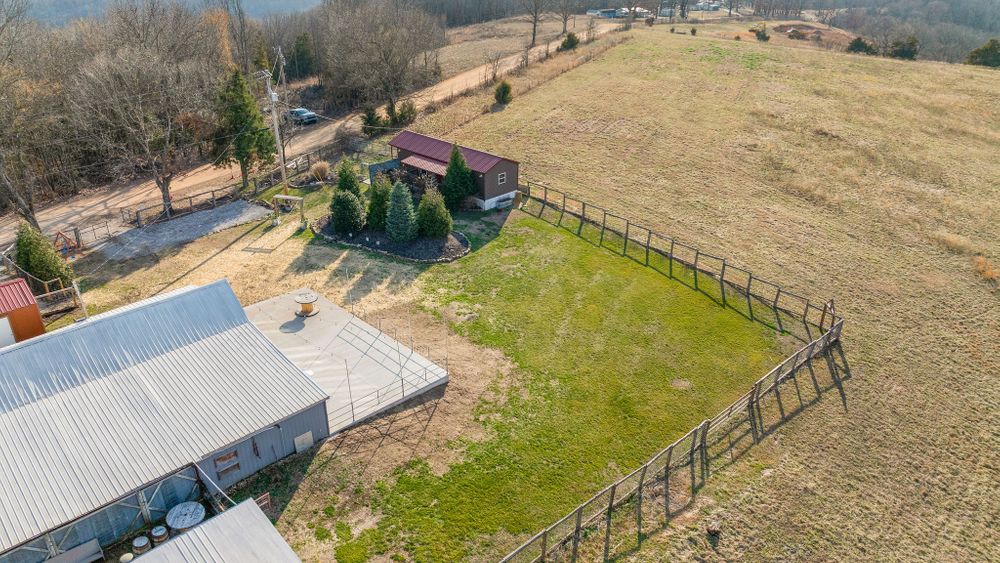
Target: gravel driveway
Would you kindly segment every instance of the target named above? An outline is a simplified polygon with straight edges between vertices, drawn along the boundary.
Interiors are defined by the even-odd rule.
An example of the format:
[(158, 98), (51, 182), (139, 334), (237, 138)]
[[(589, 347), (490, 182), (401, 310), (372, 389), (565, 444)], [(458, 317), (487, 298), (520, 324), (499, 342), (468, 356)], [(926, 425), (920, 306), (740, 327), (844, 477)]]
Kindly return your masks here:
[(261, 220), (269, 216), (272, 212), (265, 207), (242, 200), (238, 200), (216, 208), (201, 211), (169, 221), (129, 230), (98, 246), (99, 250), (109, 259), (120, 260), (151, 254), (170, 247), (178, 246), (216, 232), (240, 225)]

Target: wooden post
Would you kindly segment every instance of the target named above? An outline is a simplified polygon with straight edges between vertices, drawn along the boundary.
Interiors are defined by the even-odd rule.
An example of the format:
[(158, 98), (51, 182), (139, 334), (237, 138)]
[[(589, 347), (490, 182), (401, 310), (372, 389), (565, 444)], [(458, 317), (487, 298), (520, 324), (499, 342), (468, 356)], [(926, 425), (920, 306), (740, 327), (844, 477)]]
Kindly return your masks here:
[(779, 332), (783, 332), (783, 327), (782, 325), (778, 308), (778, 303), (781, 293), (781, 289), (782, 288), (778, 287), (772, 306), (775, 316), (776, 322)]
[(599, 246), (602, 246), (606, 227), (606, 222), (607, 212), (605, 209), (603, 212), (601, 232), (600, 237)]
[(543, 533), (541, 537), (541, 552), (539, 562), (544, 563), (545, 562), (547, 547), (547, 542), (548, 528)]
[(626, 224), (625, 237), (623, 249), (623, 256), (627, 255), (627, 248), (629, 240), (630, 232), (630, 221), (626, 219)]
[(609, 560), (609, 554), (611, 534), (612, 520), (615, 496), (617, 485), (617, 483), (611, 487), (608, 507), (606, 517), (605, 544), (604, 545), (604, 561)]
[(824, 304), (824, 308), (823, 306), (822, 314), (819, 326), (821, 332), (825, 331), (824, 330), (825, 320), (827, 313), (828, 308), (829, 306), (829, 302), (825, 303)]
[(188, 198), (189, 206), (189, 211), (193, 211), (193, 196), (191, 196)]
[(666, 462), (664, 468), (664, 498), (665, 520), (669, 521), (670, 517), (670, 490), (669, 485), (670, 467), (672, 458), (673, 444), (667, 450)]
[(584, 200), (582, 203), (582, 211), (577, 231), (577, 236), (581, 235), (583, 225), (586, 218), (586, 210), (587, 204)]
[(211, 190), (211, 203), (213, 208), (215, 208), (217, 204), (216, 203), (216, 199), (215, 190)]
[(543, 214), (545, 208), (547, 204), (548, 186), (544, 187), (543, 195), (543, 199), (542, 206), (539, 215), (540, 218)]
[(82, 249), (83, 245), (81, 233), (79, 227), (74, 226), (73, 231), (74, 237), (78, 248)]
[(674, 256), (675, 240), (671, 238), (671, 244), (669, 252), (668, 261), (668, 277), (673, 278), (673, 260)]
[(754, 317), (752, 306), (752, 300), (751, 293), (752, 289), (753, 273), (750, 271), (746, 288), (746, 295), (750, 320), (753, 321)]
[(575, 562), (577, 560), (578, 548), (580, 537), (582, 522), (583, 504), (577, 510), (575, 527), (572, 544), (572, 554), (571, 561)]
[(696, 252), (694, 264), (694, 286), (697, 291), (698, 288), (698, 266), (700, 255), (700, 250), (696, 248)]
[(752, 388), (747, 403), (747, 412), (750, 423), (752, 437), (755, 444), (759, 442), (759, 436), (756, 417), (755, 403), (758, 390), (759, 383), (755, 383)]
[(726, 307), (727, 304), (725, 288), (725, 282), (724, 280), (727, 263), (726, 259), (723, 259), (722, 267), (719, 279), (720, 283), (720, 288), (722, 300), (722, 306)]
[(699, 426), (692, 431), (691, 438), (691, 443), (689, 453), (689, 457), (691, 481), (691, 494), (694, 495), (696, 491), (695, 459), (695, 454), (697, 442)]
[(643, 492), (643, 488), (645, 476), (648, 467), (648, 463), (641, 468), (640, 473), (639, 482), (637, 490), (636, 523), (637, 525), (637, 543), (641, 545), (642, 537), (642, 512)]
[(707, 478), (709, 471), (709, 460), (707, 448), (708, 446), (707, 438), (711, 425), (711, 420), (705, 420), (703, 424), (701, 435), (701, 447), (702, 469), (702, 481), (704, 482)]
[(566, 203), (566, 195), (567, 194), (563, 193), (561, 208), (559, 218), (557, 222), (557, 226), (560, 226), (564, 216)]
[(645, 248), (645, 266), (649, 266), (650, 245), (652, 232), (647, 229), (647, 236)]

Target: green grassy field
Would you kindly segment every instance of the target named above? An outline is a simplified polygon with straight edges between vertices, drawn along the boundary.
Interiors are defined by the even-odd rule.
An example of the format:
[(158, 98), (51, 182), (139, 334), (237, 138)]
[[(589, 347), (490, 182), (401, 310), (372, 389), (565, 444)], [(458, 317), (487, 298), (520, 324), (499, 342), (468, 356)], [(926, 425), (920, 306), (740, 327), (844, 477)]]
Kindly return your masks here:
[(446, 311), (457, 321), (456, 330), (479, 345), (503, 351), (519, 368), (518, 384), (503, 394), (505, 400), (481, 405), (476, 415), (490, 429), (490, 439), (468, 445), (465, 458), (438, 477), (420, 460), (408, 465), (381, 486), (377, 506), (383, 511), (377, 530), (339, 548), (361, 554), (363, 546), (391, 544), (403, 539), (410, 556), (419, 561), (459, 560), (481, 552), (496, 556), (511, 544), (503, 538), (535, 532), (730, 402), (781, 358), (773, 332), (716, 303), (685, 285), (537, 219), (518, 213), (495, 240), (462, 261), (428, 271), (426, 291), (430, 311)]

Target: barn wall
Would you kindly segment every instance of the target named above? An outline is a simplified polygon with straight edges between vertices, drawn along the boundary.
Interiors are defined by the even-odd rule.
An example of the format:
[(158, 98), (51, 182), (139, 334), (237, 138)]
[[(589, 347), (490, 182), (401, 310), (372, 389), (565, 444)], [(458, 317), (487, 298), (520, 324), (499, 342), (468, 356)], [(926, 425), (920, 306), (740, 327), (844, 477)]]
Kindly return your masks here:
[[(490, 171), (483, 175), (481, 180), (477, 177), (477, 184), (481, 190), (479, 198), (487, 200), (516, 191), (518, 184), (518, 164), (510, 161), (503, 160), (494, 166)], [(506, 173), (507, 176), (506, 183), (502, 186), (498, 184), (498, 177), (500, 173)]]
[(16, 341), (20, 342), (45, 333), (44, 325), (37, 305), (33, 305), (18, 309), (9, 313), (7, 316), (10, 322)]
[[(314, 442), (318, 442), (328, 436), (326, 407), (325, 403), (320, 403), (269, 428), (235, 445), (218, 451), (200, 461), (198, 465), (220, 488), (225, 489), (252, 475), (267, 466), (295, 452), (294, 438), (308, 432), (312, 432)], [(240, 464), (237, 470), (230, 465), (220, 465), (215, 461), (235, 453), (235, 461)], [(234, 463), (231, 458), (227, 463)], [(227, 472), (226, 467), (231, 467)]]

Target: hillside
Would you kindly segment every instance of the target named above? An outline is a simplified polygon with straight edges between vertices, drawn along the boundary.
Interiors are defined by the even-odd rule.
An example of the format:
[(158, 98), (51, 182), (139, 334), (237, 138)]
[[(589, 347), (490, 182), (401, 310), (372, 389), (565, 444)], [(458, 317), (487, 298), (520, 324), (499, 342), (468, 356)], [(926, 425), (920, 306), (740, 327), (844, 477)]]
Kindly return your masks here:
[[(111, 0), (31, 0), (30, 5), (30, 13), (32, 17), (51, 24), (60, 25), (72, 20), (87, 17), (100, 17), (104, 12), (107, 6), (111, 4)], [(297, 12), (311, 8), (319, 4), (321, 0), (244, 0), (243, 5), (249, 15), (255, 18), (260, 18), (271, 14)], [(197, 0), (190, 0), (191, 6), (199, 6), (204, 4)]]
[[(1000, 371), (1000, 302), (986, 264), (1000, 262), (1000, 160), (1000, 71), (928, 62), (911, 63), (731, 39), (731, 27), (703, 26), (696, 37), (670, 33), (666, 27), (636, 30), (632, 41), (526, 94), (527, 81), (515, 79), (516, 101), (501, 111), (487, 112), (491, 97), (468, 98), (423, 120), (418, 128), (521, 160), (524, 175), (729, 256), (805, 295), (833, 295), (846, 319), (844, 346), (853, 376), (841, 398), (833, 392), (788, 423), (763, 445), (710, 481), (702, 496), (700, 514), (649, 538), (635, 560), (673, 560), (676, 556), (735, 560), (812, 559), (835, 560), (990, 560), (1000, 553), (995, 521), (1000, 482), (1000, 451), (996, 439), (1000, 401), (995, 375)], [(703, 527), (708, 519), (719, 519), (723, 534), (710, 543)]]

